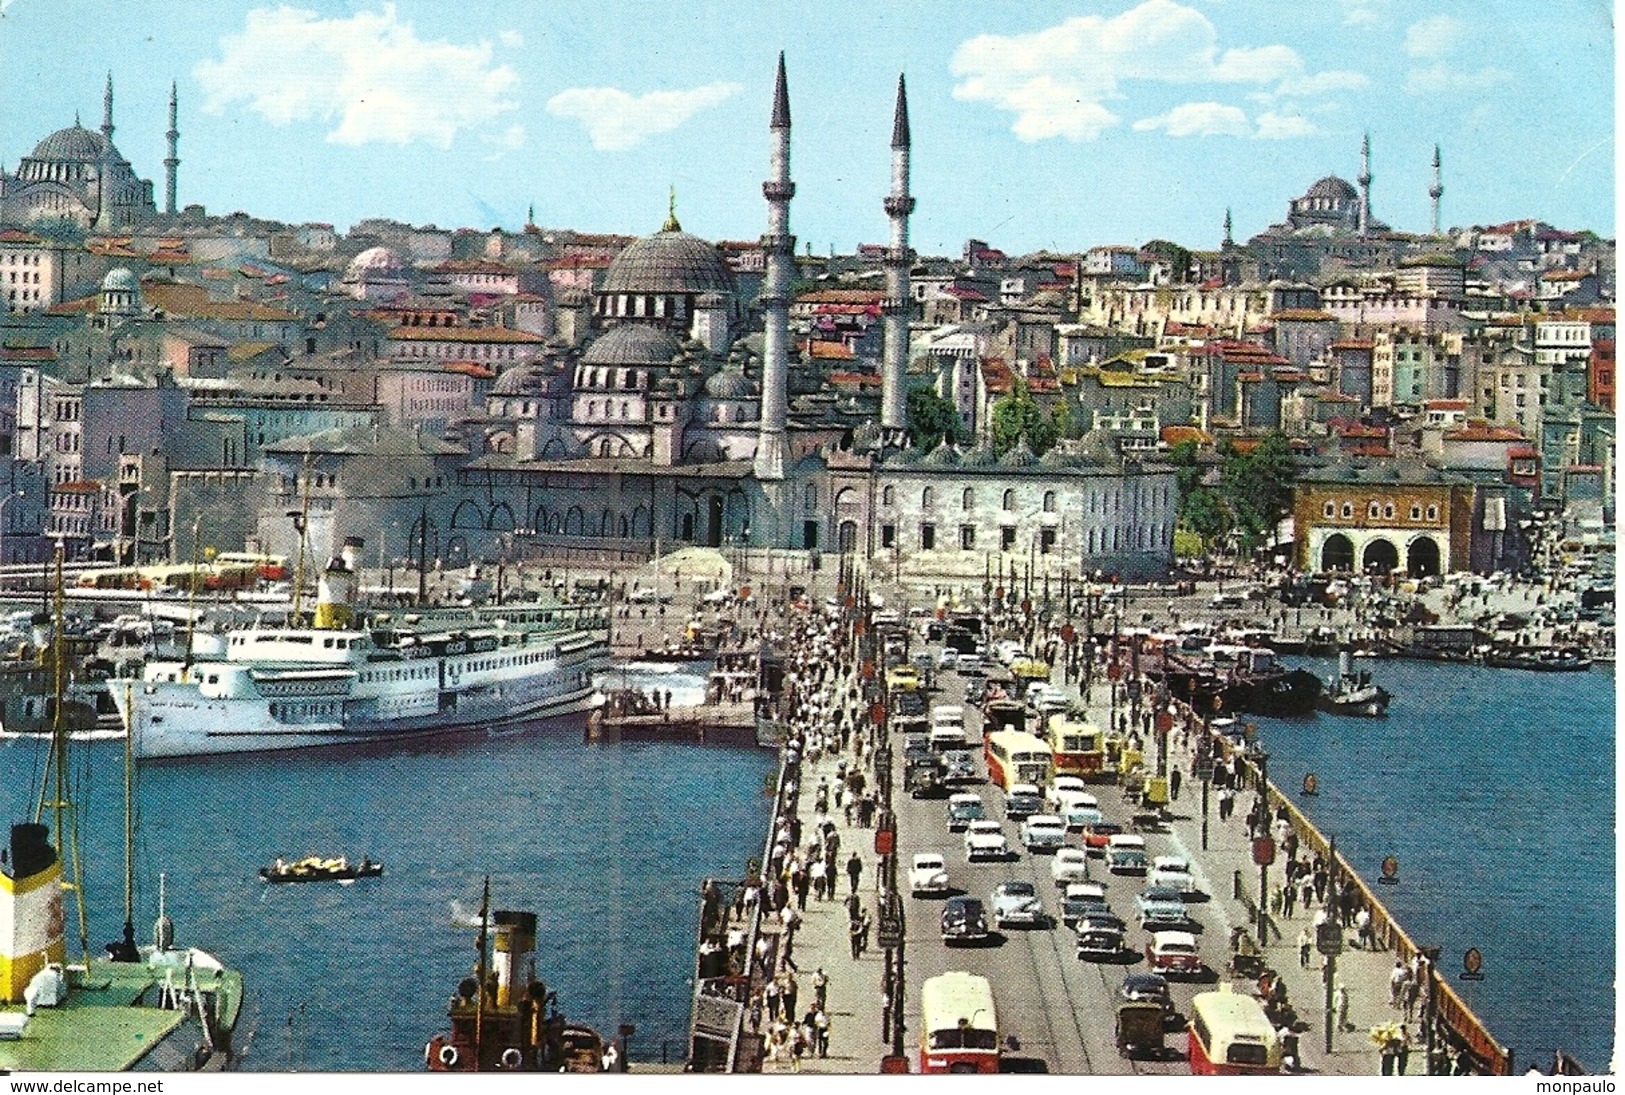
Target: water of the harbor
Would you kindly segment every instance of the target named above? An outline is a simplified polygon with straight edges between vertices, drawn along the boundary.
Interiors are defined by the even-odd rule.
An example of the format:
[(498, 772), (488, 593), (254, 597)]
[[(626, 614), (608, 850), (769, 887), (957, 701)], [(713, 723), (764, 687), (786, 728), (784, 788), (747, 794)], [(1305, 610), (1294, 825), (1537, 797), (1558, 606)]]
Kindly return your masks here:
[[(1385, 855), (1399, 859), (1398, 884), (1373, 887), (1418, 945), (1442, 947), (1440, 970), (1501, 1041), (1515, 1049), (1520, 1067), (1550, 1068), (1554, 1048), (1570, 1053), (1594, 1072), (1612, 1067), (1615, 1025), (1615, 678), (1610, 666), (1574, 673), (1545, 673), (1423, 662), (1358, 660), (1394, 697), (1386, 720), (1320, 715), (1305, 721), (1258, 719), (1273, 783), (1292, 794), (1307, 772), (1317, 775), (1318, 795), (1294, 799), (1370, 883), (1376, 883)], [(1484, 979), (1475, 983), (1461, 979), (1463, 953), (1474, 946), (1482, 952)], [(1335, 672), (1335, 660), (1295, 659), (1323, 679)]]
[[(490, 874), (494, 907), (535, 910), (539, 917), (538, 975), (554, 988), (565, 1013), (612, 1036), (621, 1023), (633, 1024), (632, 1059), (684, 1058), (700, 882), (707, 876), (738, 877), (765, 835), (771, 752), (655, 743), (583, 744), (584, 716), (543, 722), (497, 735), (463, 735), (430, 745), (195, 760), (139, 768), (138, 936), (149, 939), (162, 870), (179, 942), (208, 949), (246, 974), (250, 1002), (237, 1036), (245, 1070), (397, 1071), (423, 1068), (423, 1043), (446, 1026), (445, 1005), (476, 960), (474, 929), (453, 920), (478, 914), (482, 876)], [(75, 743), (72, 777), (81, 807), (93, 953), (121, 929), (123, 872), (123, 742)], [(354, 883), (268, 886), (255, 873), (275, 858), (311, 854), (371, 856), (387, 865), (383, 878)], [(44, 752), (33, 741), (0, 742), (0, 809), (12, 820), (29, 810)], [(685, 675), (661, 674), (669, 682), (693, 687)]]

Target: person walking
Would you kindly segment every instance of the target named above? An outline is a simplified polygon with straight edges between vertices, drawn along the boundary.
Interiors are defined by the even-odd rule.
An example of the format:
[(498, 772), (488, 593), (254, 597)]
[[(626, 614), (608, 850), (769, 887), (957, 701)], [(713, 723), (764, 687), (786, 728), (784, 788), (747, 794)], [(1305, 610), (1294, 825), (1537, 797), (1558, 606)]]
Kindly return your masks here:
[(822, 968), (818, 966), (812, 981), (815, 997), (815, 1002), (817, 1009), (822, 1010), (826, 1007), (828, 983), (828, 978)]
[(855, 850), (847, 861), (846, 870), (850, 885), (850, 891), (854, 896), (857, 892), (863, 868), (862, 860)]
[(1401, 1007), (1404, 988), (1410, 978), (1409, 971), (1402, 960), (1396, 960), (1389, 979), (1390, 997), (1390, 1006), (1397, 1009)]
[(1339, 981), (1334, 990), (1333, 999), (1333, 1005), (1336, 1016), (1337, 1027), (1339, 1031), (1348, 1032), (1354, 1030), (1353, 1024), (1349, 1022), (1348, 1011), (1350, 1002), (1348, 989)]
[(1310, 964), (1310, 957), (1312, 944), (1310, 934), (1307, 926), (1301, 928), (1297, 938), (1300, 963), (1301, 968), (1308, 968)]
[(1177, 766), (1171, 770), (1169, 779), (1171, 800), (1176, 801), (1179, 799), (1182, 782), (1182, 775), (1181, 771)]
[(862, 956), (863, 914), (852, 916), (849, 920), (849, 941), (851, 957), (856, 960)]
[(830, 1020), (824, 1008), (820, 1007), (814, 1010), (812, 1017), (817, 1056), (821, 1058), (828, 1058), (830, 1034)]
[(1409, 1058), (1412, 1047), (1412, 1042), (1406, 1024), (1402, 1023), (1399, 1027), (1398, 1032), (1396, 1056), (1397, 1060), (1397, 1075), (1405, 1075), (1407, 1071)]

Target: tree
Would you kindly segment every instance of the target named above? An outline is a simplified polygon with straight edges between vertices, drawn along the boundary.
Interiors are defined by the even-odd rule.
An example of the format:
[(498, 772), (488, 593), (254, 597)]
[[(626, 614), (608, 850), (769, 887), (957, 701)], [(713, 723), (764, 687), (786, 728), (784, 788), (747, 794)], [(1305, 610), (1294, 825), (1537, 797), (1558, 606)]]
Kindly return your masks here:
[(1199, 485), (1204, 473), (1198, 462), (1198, 443), (1194, 440), (1184, 440), (1173, 446), (1168, 452), (1168, 462), (1175, 470), (1180, 512), (1183, 517), (1185, 505), (1193, 490)]
[(1275, 431), (1266, 435), (1251, 451), (1241, 452), (1230, 446), (1224, 451), (1221, 472), (1221, 491), (1232, 513), (1244, 547), (1249, 550), (1256, 548), (1290, 510), (1297, 467), (1284, 433)]
[(994, 451), (1001, 456), (1023, 439), (1034, 453), (1041, 455), (1054, 445), (1059, 433), (1052, 415), (1046, 414), (1033, 399), (1025, 382), (1017, 378), (1010, 393), (995, 403), (992, 410), (991, 431)]
[(957, 444), (964, 440), (964, 426), (955, 405), (928, 386), (921, 385), (910, 389), (906, 401), (906, 427), (911, 443), (917, 448), (926, 451), (936, 448), (944, 437)]
[(1210, 487), (1197, 485), (1183, 501), (1180, 520), (1185, 526), (1201, 538), (1204, 552), (1209, 551), (1213, 543), (1228, 534), (1234, 523), (1228, 506), (1218, 491)]

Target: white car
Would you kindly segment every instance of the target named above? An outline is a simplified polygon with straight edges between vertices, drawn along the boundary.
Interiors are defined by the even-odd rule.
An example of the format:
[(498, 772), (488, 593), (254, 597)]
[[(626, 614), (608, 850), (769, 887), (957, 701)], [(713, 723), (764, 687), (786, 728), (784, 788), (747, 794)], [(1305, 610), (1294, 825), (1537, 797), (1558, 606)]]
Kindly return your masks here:
[(962, 673), (968, 671), (978, 671), (982, 669), (983, 665), (982, 657), (978, 654), (972, 653), (958, 653), (955, 668)]
[(1009, 852), (1008, 844), (999, 821), (988, 819), (971, 821), (964, 836), (964, 849), (968, 861), (990, 858), (1004, 858)]
[(936, 665), (939, 670), (957, 669), (959, 655), (954, 649), (945, 649), (939, 653), (936, 661)]
[(731, 600), (733, 595), (732, 590), (725, 587), (709, 592), (702, 597), (703, 602), (709, 604), (722, 604)]
[(1087, 786), (1080, 776), (1068, 775), (1057, 775), (1053, 779), (1046, 793), (1046, 803), (1058, 814), (1075, 805), (1099, 807), (1098, 799), (1088, 791)]
[(1061, 847), (1056, 853), (1051, 866), (1052, 879), (1058, 887), (1088, 879), (1088, 858), (1086, 849)]
[(1023, 820), (1020, 826), (1020, 838), (1023, 845), (1031, 852), (1046, 851), (1056, 851), (1062, 847), (1067, 830), (1064, 822), (1059, 816), (1051, 814), (1034, 814)]
[(920, 853), (913, 856), (908, 876), (911, 894), (916, 896), (945, 894), (949, 888), (949, 881), (945, 862), (942, 856), (936, 853)]
[(1176, 890), (1182, 895), (1192, 895), (1199, 892), (1188, 860), (1178, 856), (1157, 856), (1152, 861), (1152, 866), (1147, 878), (1147, 888), (1165, 887)]

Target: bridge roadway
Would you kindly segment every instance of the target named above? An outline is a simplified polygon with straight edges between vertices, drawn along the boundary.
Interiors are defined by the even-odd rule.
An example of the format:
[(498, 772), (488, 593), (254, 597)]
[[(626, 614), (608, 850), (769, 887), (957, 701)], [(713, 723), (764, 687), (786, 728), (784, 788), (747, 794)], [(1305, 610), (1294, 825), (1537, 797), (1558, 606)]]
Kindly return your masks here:
[[(944, 799), (913, 799), (900, 789), (901, 758), (894, 804), (898, 816), (900, 888), (904, 891), (908, 997), (905, 1011), (911, 1039), (918, 1039), (919, 987), (925, 979), (953, 969), (986, 975), (994, 987), (1002, 1031), (1019, 1042), (1010, 1066), (1067, 1074), (1182, 1074), (1189, 1071), (1183, 1059), (1183, 1035), (1169, 1031), (1169, 1061), (1127, 1060), (1116, 1050), (1114, 1026), (1117, 991), (1125, 972), (1145, 966), (1143, 960), (1113, 964), (1080, 960), (1075, 952), (1073, 931), (1060, 923), (1059, 889), (1052, 883), (1050, 854), (1030, 854), (1020, 845), (1018, 823), (1004, 817), (1003, 792), (985, 780), (960, 788), (980, 795), (988, 817), (1000, 820), (1012, 854), (1005, 861), (966, 862), (961, 834), (948, 832)], [(994, 887), (1006, 880), (1032, 881), (1050, 918), (1049, 928), (994, 928), (987, 944), (944, 946), (939, 932), (943, 898), (907, 897), (906, 870), (917, 852), (940, 852), (947, 865), (952, 892), (976, 896), (989, 903)], [(1106, 881), (1112, 910), (1129, 924), (1128, 945), (1136, 945), (1143, 934), (1134, 926), (1133, 897), (1138, 891), (1137, 879), (1107, 876), (1103, 859), (1091, 863), (1091, 877)], [(1226, 929), (1202, 932), (1204, 956), (1214, 969), (1228, 961)], [(941, 674), (942, 690), (929, 693), (933, 703), (961, 703), (963, 684), (956, 673)], [(981, 755), (980, 711), (966, 706), (967, 734), (977, 752), (977, 774), (987, 775)], [(1102, 786), (1096, 791), (1108, 816), (1122, 816), (1115, 786)], [(1176, 1001), (1185, 1000), (1197, 989), (1175, 985)], [(1149, 838), (1153, 855), (1162, 851), (1155, 836)]]
[[(1230, 928), (1249, 916), (1232, 891), (1237, 871), (1249, 897), (1257, 894), (1257, 881), (1240, 815), (1220, 824), (1215, 795), (1210, 802), (1209, 849), (1202, 850), (1200, 785), (1187, 780), (1165, 832), (1147, 834), (1148, 853), (1185, 855), (1206, 898), (1189, 901), (1207, 975), (1196, 981), (1170, 981), (1180, 1020), (1167, 1029), (1164, 1060), (1125, 1059), (1116, 1050), (1114, 1024), (1118, 988), (1127, 972), (1148, 969), (1142, 952), (1149, 935), (1137, 926), (1134, 899), (1145, 884), (1140, 877), (1108, 875), (1102, 858), (1091, 859), (1091, 878), (1106, 882), (1111, 909), (1127, 923), (1126, 950), (1117, 963), (1078, 959), (1072, 930), (1059, 923), (1059, 890), (1052, 881), (1050, 854), (1031, 854), (1020, 846), (1018, 823), (1004, 817), (1004, 793), (985, 779), (979, 710), (966, 705), (966, 722), (979, 781), (958, 789), (977, 792), (989, 817), (999, 820), (1013, 853), (1005, 861), (967, 863), (961, 834), (948, 832), (944, 799), (913, 799), (902, 790), (902, 742), (894, 739), (899, 886), (905, 893), (906, 987), (904, 1051), (918, 1070), (919, 992), (924, 979), (954, 969), (987, 976), (993, 985), (1003, 1034), (1014, 1036), (1020, 1048), (1006, 1054), (1006, 1070), (1085, 1075), (1188, 1074), (1183, 1024), (1192, 995), (1215, 987), (1228, 967)], [(1379, 1072), (1379, 1057), (1366, 1029), (1402, 1018), (1388, 1003), (1387, 976), (1393, 965), (1392, 952), (1345, 949), (1336, 974), (1350, 994), (1349, 1029), (1336, 1033), (1332, 1053), (1324, 1052), (1322, 959), (1316, 954), (1308, 967), (1300, 967), (1295, 938), (1309, 916), (1300, 911), (1297, 920), (1281, 920), (1265, 951), (1265, 962), (1282, 973), (1292, 1000), (1310, 1027), (1299, 1040), (1304, 1072), (1369, 1076)], [(873, 1072), (887, 1048), (880, 1040), (881, 953), (873, 949), (856, 963), (845, 953), (844, 914), (831, 902), (812, 903), (796, 958), (803, 983), (816, 965), (831, 971), (835, 1026), (829, 1059), (808, 1059), (802, 1067), (809, 1072)], [(952, 890), (989, 900), (995, 885), (1012, 878), (1031, 881), (1042, 898), (1051, 927), (998, 929), (984, 945), (946, 947), (939, 936), (943, 898), (907, 896), (907, 870), (914, 854), (930, 851), (944, 856)], [(1092, 787), (1107, 817), (1126, 822), (1131, 811), (1114, 784)], [(961, 703), (964, 683), (950, 671), (927, 696), (930, 703)], [(842, 826), (843, 847), (870, 848), (874, 833)], [(867, 908), (875, 903), (872, 856), (867, 856), (863, 890)], [(808, 786), (824, 771), (833, 767), (823, 761), (805, 773)], [(1420, 1045), (1409, 1062), (1412, 1075), (1423, 1071)], [(1173, 756), (1189, 772), (1188, 756)], [(1090, 700), (1105, 701), (1103, 685)]]

